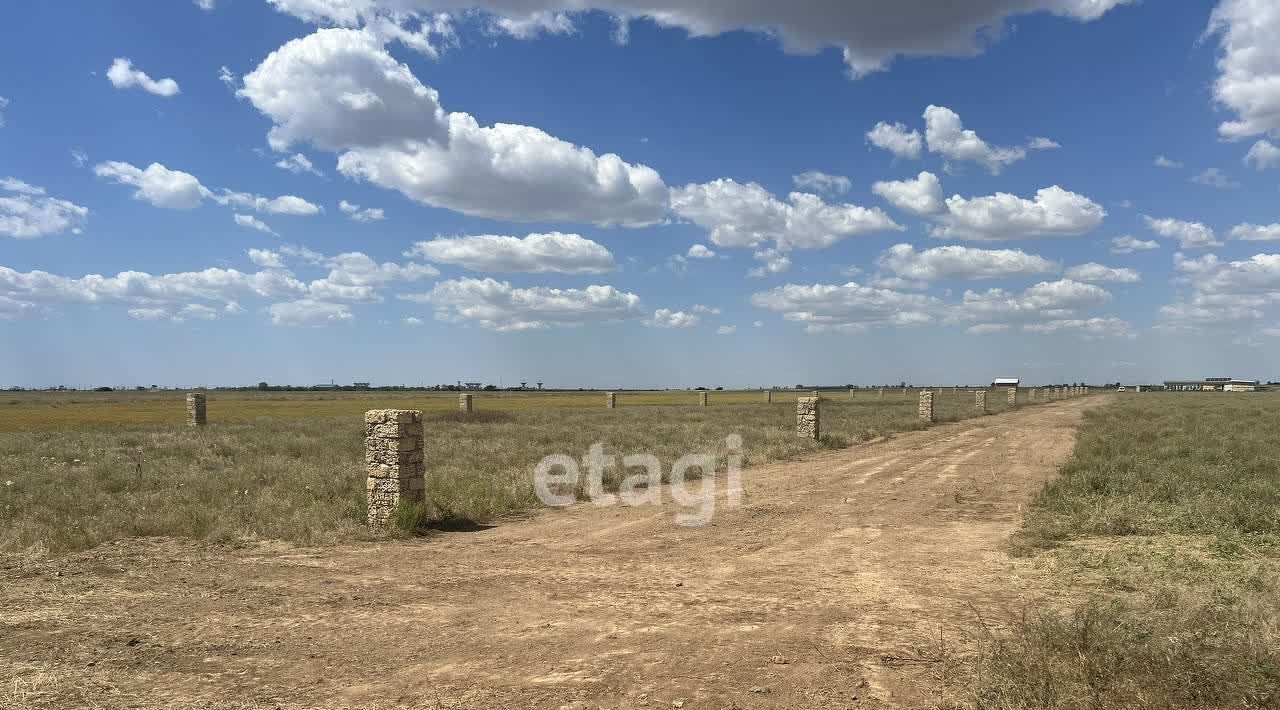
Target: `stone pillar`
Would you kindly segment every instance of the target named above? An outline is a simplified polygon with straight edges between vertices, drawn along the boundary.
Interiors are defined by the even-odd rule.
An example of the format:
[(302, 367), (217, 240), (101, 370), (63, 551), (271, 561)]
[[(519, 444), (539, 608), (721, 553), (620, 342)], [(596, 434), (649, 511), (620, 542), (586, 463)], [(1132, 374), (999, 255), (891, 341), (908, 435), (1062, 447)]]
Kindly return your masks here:
[(1012, 406), (1016, 405), (1017, 401), (1017, 387), (1012, 387), (1008, 389), (1007, 400), (1008, 404)]
[(853, 387), (848, 389), (849, 396), (851, 399), (856, 398), (856, 391)]
[(935, 393), (930, 390), (922, 390), (919, 395), (918, 414), (919, 418), (927, 422), (935, 422), (934, 397)]
[(606, 395), (606, 404), (607, 408), (611, 409), (615, 409), (617, 400), (616, 393), (612, 392), (608, 392)]
[(767, 403), (772, 403), (773, 401), (773, 393), (772, 389), (768, 390), (767, 391)]
[(187, 422), (189, 426), (205, 426), (207, 423), (207, 412), (206, 393), (192, 392), (187, 394), (186, 401)]
[(905, 397), (907, 396), (908, 390), (907, 388), (903, 388), (902, 391), (902, 396)]
[(884, 393), (884, 388), (880, 388), (878, 393), (879, 399), (883, 399), (884, 397), (885, 391)]
[(699, 394), (699, 405), (704, 407), (708, 406), (708, 397), (709, 393), (706, 391), (701, 391)]
[(1037, 394), (1038, 390), (1035, 388), (1031, 388), (1028, 395), (1029, 401), (1035, 401), (1037, 398)]
[(368, 524), (371, 528), (386, 527), (396, 507), (402, 502), (414, 502), (423, 500), (425, 485), (425, 463), (422, 412), (414, 410), (372, 410), (365, 413), (365, 420)]
[(797, 437), (817, 440), (820, 435), (819, 410), (819, 397), (802, 397), (797, 400)]
[(459, 395), (459, 411), (465, 414), (470, 414), (473, 410), (473, 395), (465, 393)]
[(987, 392), (984, 390), (975, 392), (975, 408), (981, 412), (986, 413), (987, 411), (986, 401), (987, 397)]

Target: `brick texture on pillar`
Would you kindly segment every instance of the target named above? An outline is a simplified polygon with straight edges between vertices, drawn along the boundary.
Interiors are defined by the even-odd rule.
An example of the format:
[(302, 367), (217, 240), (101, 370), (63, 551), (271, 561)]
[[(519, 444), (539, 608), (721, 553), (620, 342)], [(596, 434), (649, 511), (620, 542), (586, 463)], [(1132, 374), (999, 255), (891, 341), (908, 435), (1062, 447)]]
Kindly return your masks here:
[(818, 397), (802, 397), (797, 400), (797, 437), (817, 440), (820, 435), (820, 409)]
[(699, 405), (705, 407), (709, 405), (709, 398), (708, 400), (709, 393), (705, 391), (701, 391), (699, 394)]
[(207, 423), (207, 401), (205, 393), (194, 392), (186, 394), (186, 402), (187, 422), (189, 426), (205, 426)]
[(421, 410), (369, 410), (365, 414), (365, 425), (368, 525), (372, 528), (386, 527), (396, 507), (402, 502), (414, 502), (423, 500), (425, 485), (425, 456), (423, 442), (423, 422)]
[(987, 411), (987, 392), (984, 390), (975, 392), (975, 409), (984, 413)]
[(1008, 389), (1007, 400), (1009, 405), (1016, 405), (1017, 399), (1017, 388), (1012, 387)]
[(918, 416), (921, 420), (928, 422), (935, 422), (934, 397), (935, 393), (931, 390), (922, 390), (919, 395)]
[(459, 411), (463, 413), (471, 413), (473, 410), (473, 394), (459, 394)]
[(617, 405), (617, 398), (616, 393), (612, 392), (608, 392), (606, 395), (606, 407), (610, 409), (615, 409)]

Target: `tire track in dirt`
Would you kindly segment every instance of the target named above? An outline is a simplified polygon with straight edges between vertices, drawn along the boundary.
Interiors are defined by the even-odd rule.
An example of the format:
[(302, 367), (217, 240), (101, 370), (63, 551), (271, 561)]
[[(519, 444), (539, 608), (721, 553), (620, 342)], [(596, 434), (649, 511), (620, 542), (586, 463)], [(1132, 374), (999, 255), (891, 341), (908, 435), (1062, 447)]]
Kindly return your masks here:
[(1026, 501), (1069, 455), (1082, 412), (1105, 397), (1062, 402), (896, 436), (889, 441), (746, 470), (744, 505), (720, 509), (706, 528), (677, 528), (671, 506), (630, 508), (571, 507), (477, 532), (441, 534), (425, 539), (307, 550), (272, 544), (238, 552), (162, 539), (125, 541), (54, 561), (46, 571), (0, 573), (0, 602), (10, 612), (0, 619), (0, 683), (39, 672), (60, 680), (47, 690), (48, 708), (90, 699), (100, 707), (215, 707), (630, 708), (634, 707), (737, 708), (913, 707), (928, 703), (935, 691), (928, 663), (901, 663), (971, 621), (973, 609), (992, 612), (1044, 596), (1037, 573), (1001, 550)]

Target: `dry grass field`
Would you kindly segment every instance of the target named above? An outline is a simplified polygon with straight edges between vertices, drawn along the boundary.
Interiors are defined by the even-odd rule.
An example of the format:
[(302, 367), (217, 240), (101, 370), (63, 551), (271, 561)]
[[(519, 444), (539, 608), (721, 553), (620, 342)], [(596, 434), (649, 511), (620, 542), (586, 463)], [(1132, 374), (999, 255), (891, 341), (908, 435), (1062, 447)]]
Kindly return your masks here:
[[(916, 392), (861, 393), (852, 399), (845, 390), (824, 394), (822, 442), (803, 441), (794, 435), (795, 392), (776, 391), (770, 405), (764, 392), (710, 392), (711, 407), (699, 407), (697, 392), (620, 392), (618, 410), (606, 410), (604, 393), (476, 393), (471, 416), (457, 414), (457, 393), (209, 393), (209, 427), (186, 428), (183, 393), (14, 393), (0, 405), (0, 552), (30, 556), (80, 549), (121, 537), (172, 536), (229, 542), (270, 538), (313, 545), (368, 537), (364, 526), (363, 411), (376, 408), (420, 409), (427, 413), (428, 499), (404, 527), (466, 527), (537, 507), (530, 471), (544, 455), (564, 453), (580, 458), (592, 443), (604, 442), (607, 453), (651, 452), (668, 462), (688, 452), (721, 451), (725, 436), (736, 432), (744, 438), (747, 465), (791, 459), (822, 448), (835, 448), (922, 427), (916, 416)], [(972, 393), (945, 391), (936, 404), (938, 420), (951, 421), (976, 415)], [(1008, 407), (1001, 392), (987, 397), (991, 413)], [(606, 485), (617, 484), (620, 471), (606, 471)]]
[(983, 653), (965, 658), (969, 705), (982, 708), (1280, 708), (1280, 437), (1280, 394), (1151, 393), (1121, 397), (1115, 404), (1087, 412), (1072, 458), (1036, 499), (1021, 530), (1013, 537), (1012, 552), (1032, 559), (1079, 600), (1062, 608), (1028, 608), (1012, 619), (987, 619), (975, 637)]

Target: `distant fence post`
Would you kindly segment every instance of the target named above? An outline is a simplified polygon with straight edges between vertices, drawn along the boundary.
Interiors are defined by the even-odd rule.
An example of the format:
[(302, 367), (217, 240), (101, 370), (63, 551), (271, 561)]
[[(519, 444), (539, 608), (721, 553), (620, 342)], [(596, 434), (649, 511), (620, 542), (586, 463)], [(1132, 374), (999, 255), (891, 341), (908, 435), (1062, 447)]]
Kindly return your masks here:
[(207, 423), (207, 408), (206, 393), (192, 392), (187, 394), (186, 399), (186, 404), (187, 420), (188, 426), (205, 426)]
[(987, 401), (986, 403), (987, 394), (986, 390), (983, 390), (975, 392), (975, 409), (983, 413), (987, 413)]
[(820, 401), (818, 397), (802, 397), (797, 400), (797, 437), (818, 440), (820, 433), (820, 423), (819, 419)]
[(709, 393), (706, 391), (700, 391), (699, 396), (699, 405), (703, 407), (708, 406), (708, 397)]
[(612, 392), (608, 392), (606, 395), (606, 407), (610, 409), (616, 409), (616, 405), (617, 401), (616, 393)]
[(931, 390), (922, 390), (919, 395), (918, 413), (918, 417), (922, 420), (929, 422), (935, 422), (934, 397), (935, 393)]
[(459, 411), (463, 413), (468, 414), (473, 411), (473, 394), (459, 394)]
[(1017, 401), (1017, 387), (1011, 387), (1008, 391), (1007, 400), (1009, 405), (1012, 406), (1016, 405)]
[(770, 390), (767, 390), (767, 396), (766, 401), (771, 404), (773, 401), (773, 393), (772, 389), (768, 389)]
[(365, 413), (366, 461), (367, 523), (371, 528), (384, 527), (388, 525), (396, 507), (402, 502), (415, 502), (423, 499), (425, 487), (425, 457), (423, 443), (423, 424), (421, 410), (370, 410)]

